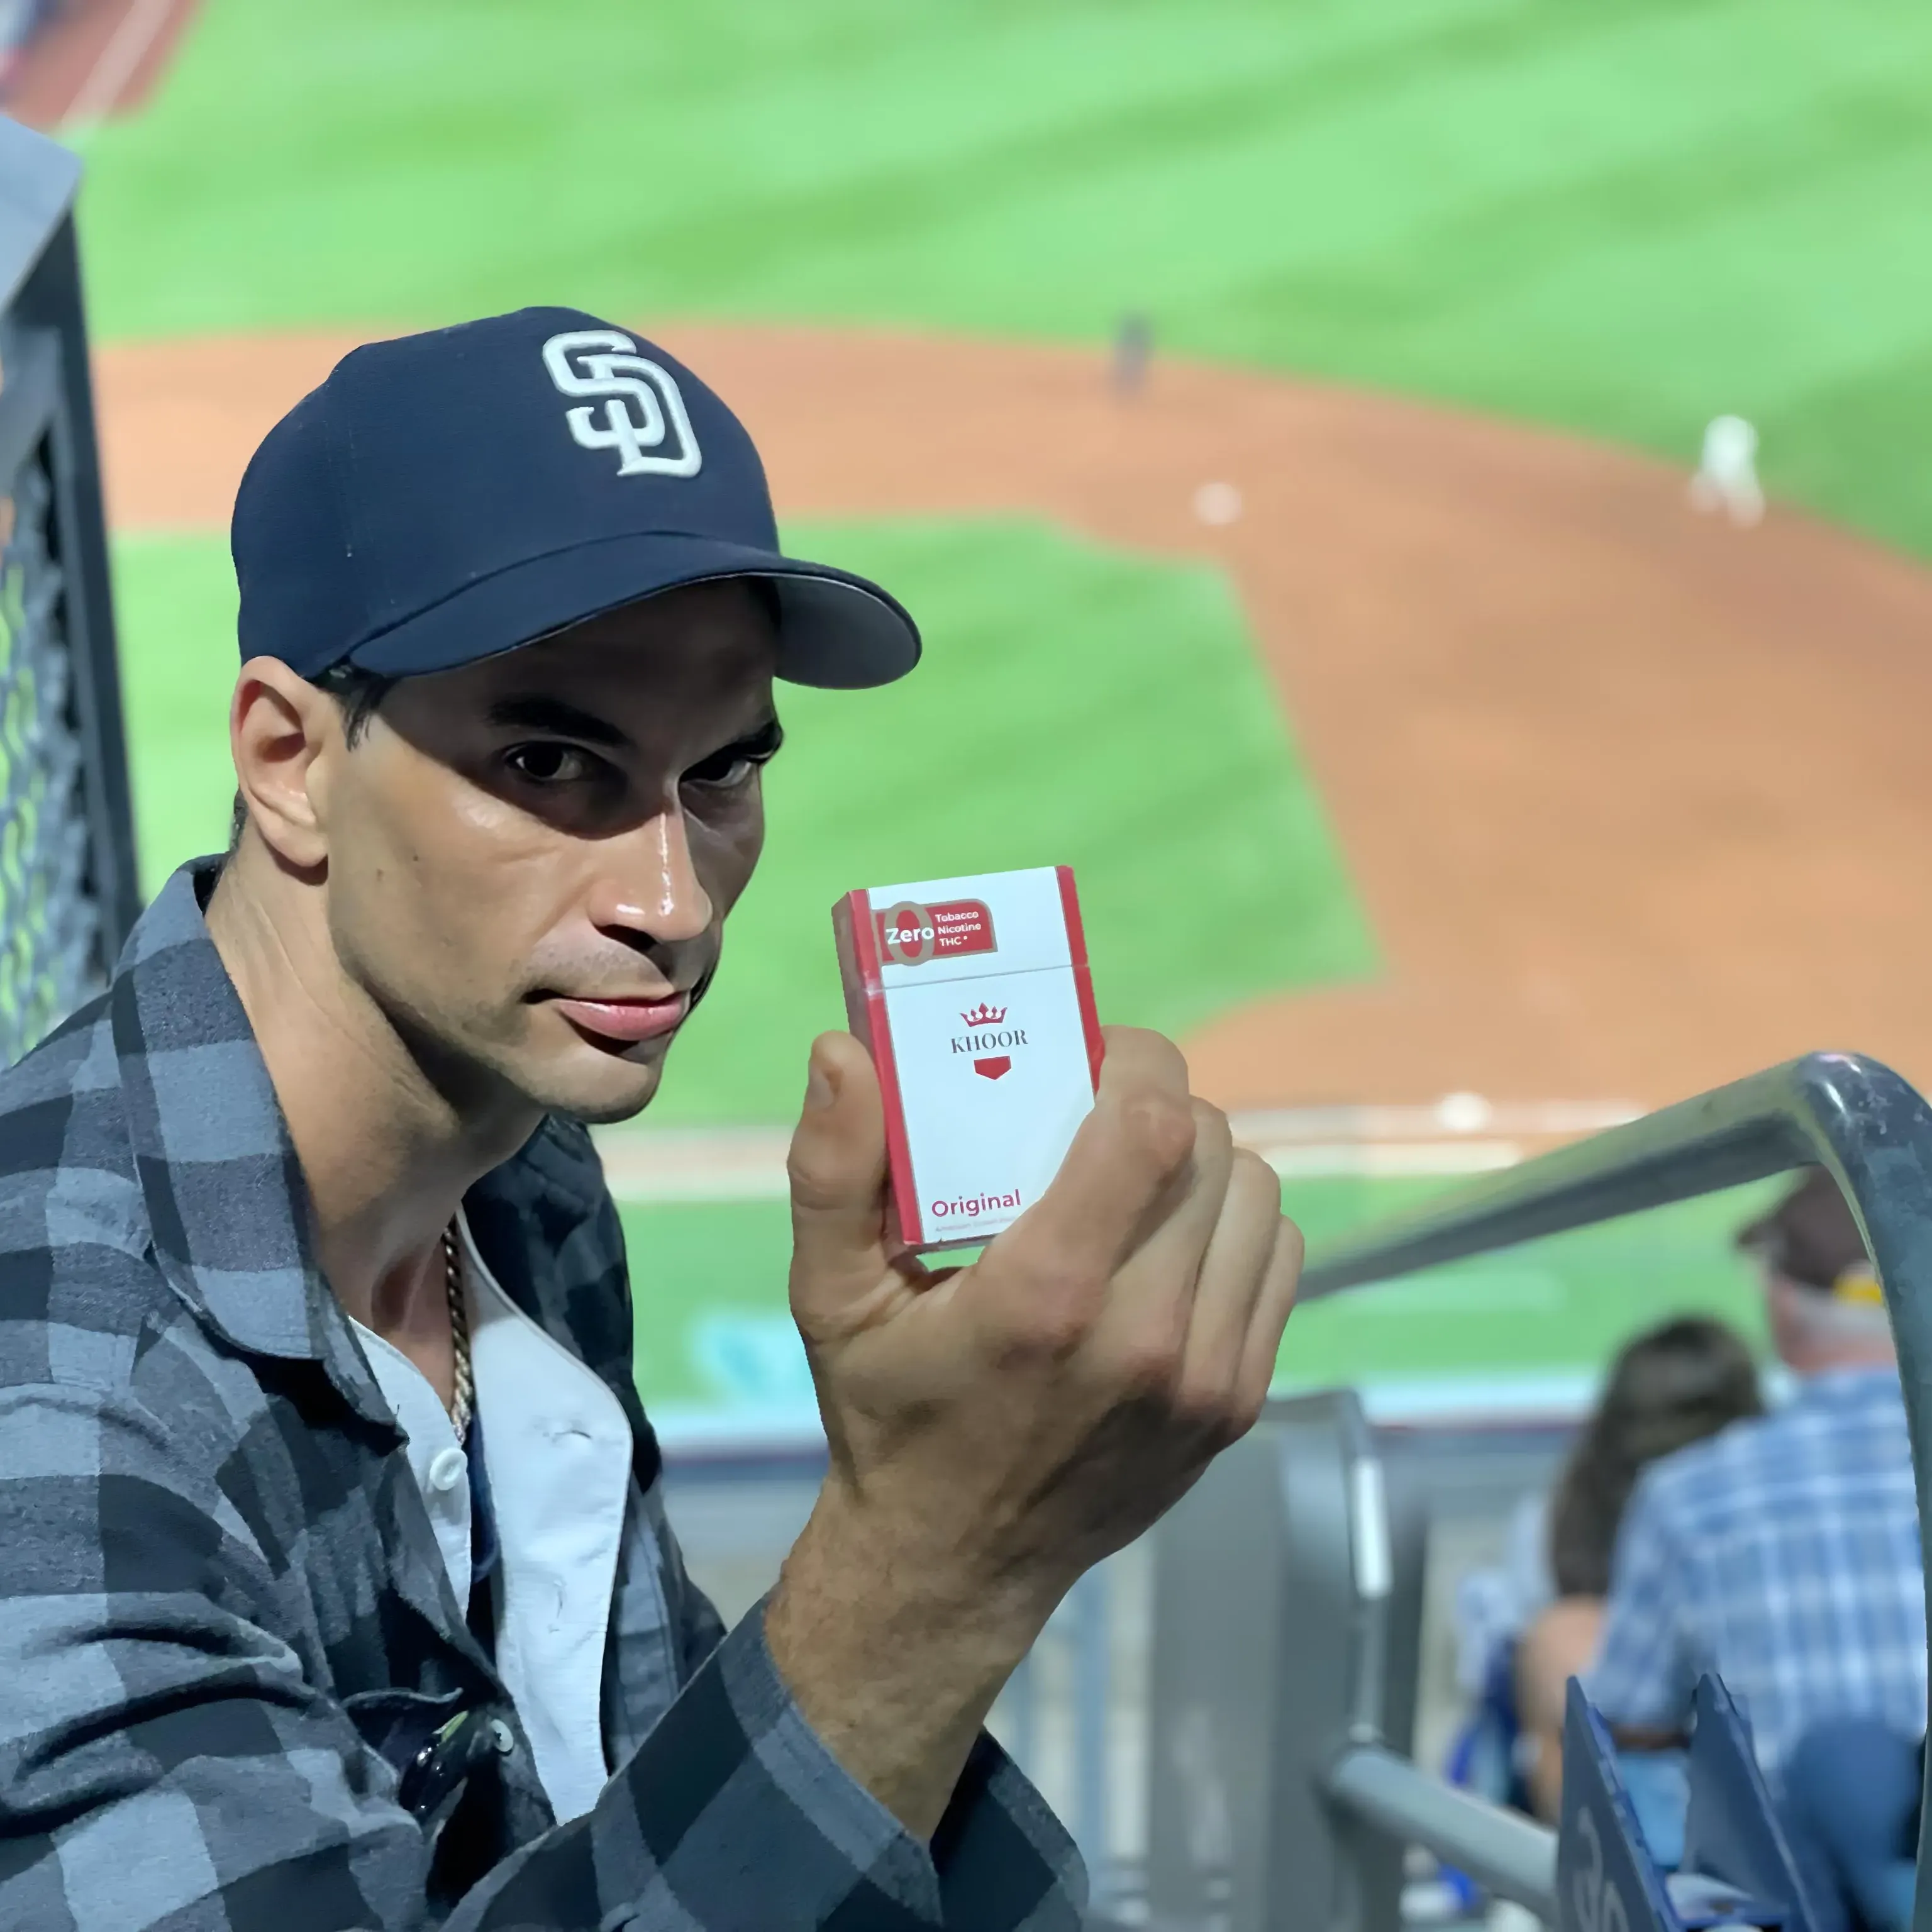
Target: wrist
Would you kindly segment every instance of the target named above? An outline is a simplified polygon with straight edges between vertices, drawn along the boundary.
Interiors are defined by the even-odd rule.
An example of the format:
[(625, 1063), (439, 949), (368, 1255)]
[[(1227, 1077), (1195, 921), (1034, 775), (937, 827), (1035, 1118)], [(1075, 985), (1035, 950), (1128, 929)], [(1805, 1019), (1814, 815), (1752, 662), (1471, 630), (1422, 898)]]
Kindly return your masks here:
[(764, 1609), (764, 1635), (773, 1664), (805, 1720), (848, 1771), (921, 1837), (935, 1829), (973, 1744), (998, 1694), (1043, 1624), (1047, 1611), (972, 1588), (967, 1568), (929, 1562), (927, 1554), (828, 1484)]
[(962, 1668), (977, 1665), (1004, 1678), (1024, 1658), (1072, 1580), (1060, 1583), (1003, 1564), (967, 1543), (939, 1510), (903, 1506), (896, 1499), (865, 1493), (834, 1474), (824, 1484), (808, 1522), (784, 1564), (779, 1586), (820, 1600), (843, 1600), (848, 1606), (854, 1646), (876, 1640), (922, 1649), (940, 1646), (956, 1656)]

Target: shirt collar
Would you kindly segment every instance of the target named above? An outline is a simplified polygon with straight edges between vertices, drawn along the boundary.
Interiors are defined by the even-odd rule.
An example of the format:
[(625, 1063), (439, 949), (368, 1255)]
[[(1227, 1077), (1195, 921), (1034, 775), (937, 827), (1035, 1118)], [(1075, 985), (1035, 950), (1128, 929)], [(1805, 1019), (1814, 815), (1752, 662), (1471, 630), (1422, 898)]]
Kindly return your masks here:
[(1794, 1406), (1823, 1407), (1853, 1406), (1882, 1397), (1900, 1399), (1900, 1372), (1894, 1365), (1878, 1364), (1863, 1366), (1838, 1368), (1795, 1377), (1792, 1401)]
[(202, 858), (177, 869), (135, 925), (116, 966), (108, 1000), (128, 1130), (158, 1264), (177, 1294), (235, 1346), (260, 1355), (320, 1361), (346, 1399), (370, 1420), (390, 1422), (390, 1412), (314, 1256), (308, 1190), (282, 1111), (239, 997), (208, 933), (202, 908), (222, 861)]

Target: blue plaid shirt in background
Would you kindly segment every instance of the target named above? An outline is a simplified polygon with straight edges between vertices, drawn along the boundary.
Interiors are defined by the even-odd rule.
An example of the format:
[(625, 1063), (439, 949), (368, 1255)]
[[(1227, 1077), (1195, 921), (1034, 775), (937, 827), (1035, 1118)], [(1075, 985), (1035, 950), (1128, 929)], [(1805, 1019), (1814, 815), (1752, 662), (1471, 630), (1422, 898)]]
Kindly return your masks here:
[(1924, 1730), (1927, 1702), (1927, 1635), (1917, 1513), (1903, 1400), (1896, 1372), (1882, 1369), (1834, 1372), (1804, 1379), (1788, 1406), (1664, 1459), (1641, 1478), (1618, 1536), (1602, 1652), (1586, 1688), (1606, 1720), (1634, 1728), (1680, 1731), (1688, 1726), (1692, 1687), (1704, 1671), (1717, 1672), (1750, 1718), (1760, 1762), (1772, 1778), (1798, 1737), (1820, 1720), (1851, 1714), (1874, 1717), (1915, 1738)]

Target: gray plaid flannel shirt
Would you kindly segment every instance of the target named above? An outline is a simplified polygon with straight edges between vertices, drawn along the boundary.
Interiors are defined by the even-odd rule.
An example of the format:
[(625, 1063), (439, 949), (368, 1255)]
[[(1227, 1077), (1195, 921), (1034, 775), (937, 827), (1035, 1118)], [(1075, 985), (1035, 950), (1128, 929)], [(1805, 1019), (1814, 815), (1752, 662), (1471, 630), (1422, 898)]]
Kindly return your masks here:
[[(998, 1746), (982, 1737), (931, 1848), (913, 1838), (843, 1772), (802, 1718), (773, 1669), (756, 1612), (728, 1635), (687, 1576), (662, 1510), (657, 1450), (632, 1383), (628, 1292), (620, 1228), (586, 1135), (554, 1120), (466, 1198), (474, 1234), (506, 1293), (608, 1382), (630, 1418), (636, 1453), (605, 1658), (603, 1724), (614, 1774), (590, 1814), (556, 1825), (509, 1696), (455, 1601), (394, 1420), (312, 1254), (299, 1168), (265, 1066), (200, 913), (212, 866), (178, 872), (136, 926), (108, 992), (0, 1080), (0, 1924), (14, 1932), (361, 1932), (442, 1925), (500, 1932), (884, 1932), (919, 1928), (1069, 1932), (1080, 1923), (1084, 1880), (1066, 1834)], [(399, 1768), (445, 1718), (470, 1710), (498, 1740), (433, 1832), (398, 1802)]]

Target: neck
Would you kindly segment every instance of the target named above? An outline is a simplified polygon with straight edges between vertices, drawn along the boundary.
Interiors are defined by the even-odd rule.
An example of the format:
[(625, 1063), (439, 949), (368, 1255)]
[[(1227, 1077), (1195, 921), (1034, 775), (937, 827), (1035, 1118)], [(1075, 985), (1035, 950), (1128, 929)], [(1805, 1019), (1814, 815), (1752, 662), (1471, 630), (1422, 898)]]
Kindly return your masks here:
[(245, 832), (241, 849), (224, 868), (207, 911), (208, 932), (241, 999), (285, 1117), (309, 1192), (318, 1261), (328, 1283), (349, 1315), (386, 1336), (412, 1329), (442, 1303), (442, 1234), (471, 1184), (515, 1151), (537, 1125), (539, 1111), (518, 1096), (479, 1108), (459, 1104), (434, 1082), (376, 1000), (344, 968), (328, 933), (324, 885), (290, 878)]
[(1889, 1341), (1854, 1342), (1843, 1340), (1815, 1341), (1791, 1348), (1785, 1353), (1787, 1366), (1798, 1376), (1814, 1376), (1844, 1370), (1896, 1367), (1896, 1354)]

